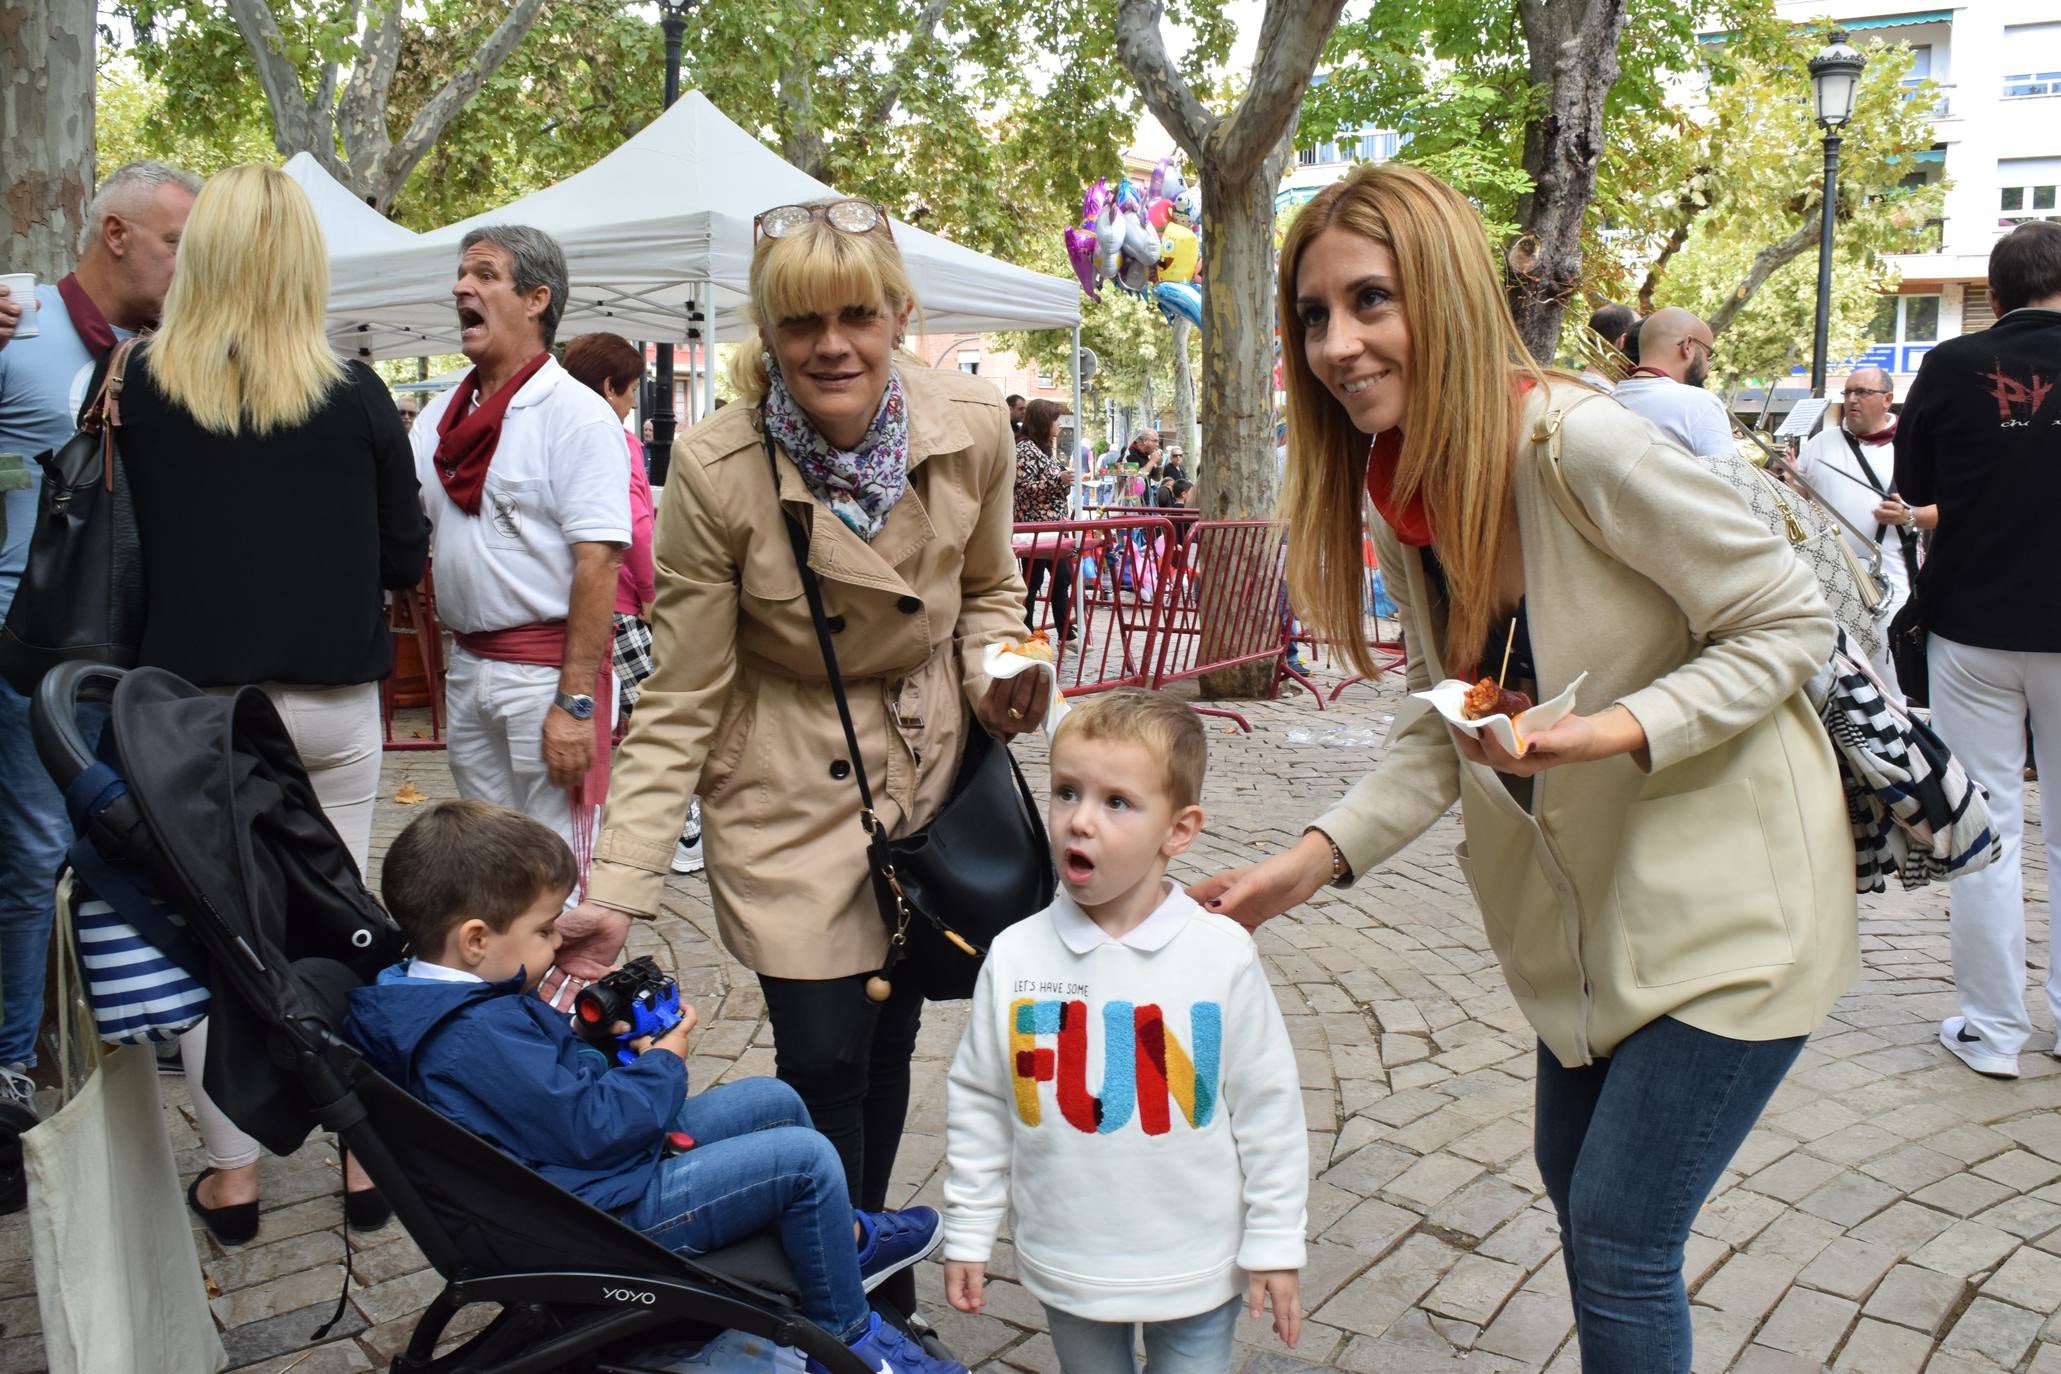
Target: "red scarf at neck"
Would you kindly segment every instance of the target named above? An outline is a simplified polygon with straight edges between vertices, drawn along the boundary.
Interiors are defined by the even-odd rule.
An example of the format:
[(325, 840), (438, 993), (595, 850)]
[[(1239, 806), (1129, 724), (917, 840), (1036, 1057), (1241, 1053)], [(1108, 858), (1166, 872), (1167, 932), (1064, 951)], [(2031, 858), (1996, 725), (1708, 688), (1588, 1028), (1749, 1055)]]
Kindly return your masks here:
[(1641, 365), (1633, 368), (1627, 375), (1627, 380), (1640, 377), (1650, 377), (1673, 381), (1672, 377), (1663, 371), (1653, 367)]
[(449, 405), (437, 423), (438, 441), (433, 463), (450, 500), (471, 517), (479, 515), (484, 480), (498, 444), (502, 422), (511, 401), (523, 385), (551, 359), (548, 350), (535, 356), (476, 408), (469, 409), (479, 387), (479, 368), (472, 369), (457, 387)]
[(1397, 502), (1392, 491), (1402, 451), (1402, 436), (1399, 429), (1392, 428), (1376, 436), (1370, 448), (1367, 466), (1367, 490), (1378, 512), (1405, 545), (1421, 548), (1432, 544), (1433, 536), (1428, 511), (1420, 494), (1406, 503)]
[[(1407, 503), (1397, 502), (1393, 492), (1396, 471), (1401, 459), (1403, 437), (1399, 428), (1392, 428), (1374, 437), (1368, 455), (1366, 487), (1378, 513), (1406, 546), (1422, 548), (1435, 542), (1430, 517), (1421, 492)], [(1519, 396), (1528, 394), (1536, 384), (1528, 377), (1520, 377), (1517, 383)]]
[(1874, 433), (1862, 435), (1856, 434), (1851, 436), (1859, 443), (1874, 446), (1889, 445), (1894, 439), (1897, 426), (1896, 420), (1892, 419), (1889, 424)]
[(58, 289), (76, 333), (96, 359), (103, 357), (115, 348), (117, 338), (111, 325), (80, 283), (75, 273), (67, 275), (58, 282)]

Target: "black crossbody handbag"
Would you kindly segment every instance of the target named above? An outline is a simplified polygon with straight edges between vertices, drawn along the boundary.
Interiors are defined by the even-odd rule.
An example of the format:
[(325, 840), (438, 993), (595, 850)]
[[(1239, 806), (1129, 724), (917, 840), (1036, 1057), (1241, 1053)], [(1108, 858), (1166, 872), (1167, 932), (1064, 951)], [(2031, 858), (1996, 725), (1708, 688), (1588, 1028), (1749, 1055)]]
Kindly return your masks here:
[(0, 672), (19, 694), (30, 695), (43, 675), (62, 662), (78, 660), (122, 666), (134, 664), (141, 640), (144, 596), (141, 545), (117, 442), (120, 397), (130, 356), (141, 340), (132, 337), (118, 343), (95, 379), (93, 397), (73, 437), (58, 448), (35, 455), (43, 470), (36, 515), (19, 584), (0, 629)]
[[(873, 892), (890, 940), (885, 963), (865, 988), (870, 999), (885, 1001), (896, 979), (910, 979), (929, 1001), (970, 998), (989, 945), (1004, 929), (1048, 906), (1056, 891), (1056, 876), (1036, 802), (1009, 750), (969, 714), (964, 752), (950, 797), (928, 824), (912, 834), (891, 838), (878, 817), (837, 660), (817, 578), (807, 562), (807, 534), (793, 514), (783, 509), (788, 535), (841, 724), (860, 799), (859, 820), (868, 835), (868, 859)], [(777, 500), (778, 466), (772, 437), (763, 436)]]

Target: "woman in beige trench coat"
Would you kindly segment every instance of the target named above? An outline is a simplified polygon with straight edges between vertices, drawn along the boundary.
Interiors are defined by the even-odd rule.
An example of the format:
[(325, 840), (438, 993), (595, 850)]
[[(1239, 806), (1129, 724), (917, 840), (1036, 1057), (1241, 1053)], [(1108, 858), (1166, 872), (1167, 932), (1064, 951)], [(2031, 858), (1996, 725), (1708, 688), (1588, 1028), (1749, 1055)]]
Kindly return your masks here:
[(1413, 698), (1398, 715), (1378, 767), (1284, 853), (1197, 885), (1194, 895), (1250, 926), (1380, 865), (1459, 802), (1466, 840), (1456, 852), (1511, 994), (1538, 1034), (1535, 1159), (1559, 1221), (1583, 1368), (1589, 1374), (1688, 1374), (1692, 1353), (1682, 1251), (1696, 1213), (1815, 1026), (1858, 971), (1853, 849), (1831, 745), (1800, 689), (1832, 649), (1834, 624), (1811, 575), (1726, 484), (1608, 398), (1534, 363), (1515, 330), (1484, 230), (1462, 197), (1424, 172), (1391, 164), (1359, 171), (1305, 205), (1281, 250), (1280, 311), (1291, 420), (1288, 506), (1295, 591), (1305, 619), (1364, 661), (1360, 551), (1362, 497), (1373, 499), (1376, 553), (1404, 618), (1409, 689), (1497, 675), (1509, 645), (1509, 679), (1547, 701), (1585, 674), (1571, 717), (1530, 734), (1519, 757), (1455, 730)]
[[(701, 796), (711, 894), (724, 943), (761, 981), (774, 1033), (777, 1069), (842, 1156), (854, 1207), (882, 1210), (905, 1114), (922, 997), (905, 979), (884, 1004), (868, 1000), (863, 983), (884, 961), (887, 936), (871, 890), (855, 779), (785, 524), (789, 514), (803, 521), (876, 809), (893, 834), (922, 827), (949, 796), (967, 731), (986, 728), (1005, 738), (1038, 725), (1046, 705), (1038, 674), (992, 684), (979, 669), (986, 645), (1021, 634), (1024, 589), (1010, 545), (1014, 460), (1008, 413), (993, 385), (955, 372), (930, 371), (897, 351), (915, 302), (883, 211), (863, 201), (777, 208), (762, 215), (749, 283), (758, 339), (741, 349), (735, 379), (744, 397), (678, 439), (655, 531), (654, 664), (614, 769), (584, 904), (562, 919), (561, 968), (592, 977), (620, 945), (628, 915), (654, 914), (691, 795)], [(914, 1307), (912, 1270), (882, 1291), (906, 1312)], [(761, 433), (771, 430), (778, 457), (770, 466)]]

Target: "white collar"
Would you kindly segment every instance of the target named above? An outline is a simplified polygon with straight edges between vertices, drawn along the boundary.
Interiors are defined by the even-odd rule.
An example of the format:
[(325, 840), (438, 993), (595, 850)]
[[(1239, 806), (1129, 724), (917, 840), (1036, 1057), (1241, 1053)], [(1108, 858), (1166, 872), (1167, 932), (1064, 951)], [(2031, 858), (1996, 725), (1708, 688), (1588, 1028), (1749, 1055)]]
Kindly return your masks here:
[[(530, 378), (526, 379), (508, 403), (508, 410), (523, 409), (542, 402), (568, 374), (554, 356), (547, 354), (544, 364)], [(468, 413), (482, 404), (476, 390), (468, 404)]]
[(1168, 879), (1165, 898), (1140, 924), (1121, 937), (1112, 937), (1089, 917), (1062, 887), (1050, 909), (1055, 928), (1063, 943), (1076, 955), (1085, 955), (1105, 944), (1118, 944), (1144, 952), (1155, 952), (1169, 944), (1199, 909), (1183, 888)]
[(430, 962), (419, 957), (413, 957), (404, 971), (404, 976), (425, 980), (464, 983), (477, 983), (485, 981), (477, 975), (465, 970)]

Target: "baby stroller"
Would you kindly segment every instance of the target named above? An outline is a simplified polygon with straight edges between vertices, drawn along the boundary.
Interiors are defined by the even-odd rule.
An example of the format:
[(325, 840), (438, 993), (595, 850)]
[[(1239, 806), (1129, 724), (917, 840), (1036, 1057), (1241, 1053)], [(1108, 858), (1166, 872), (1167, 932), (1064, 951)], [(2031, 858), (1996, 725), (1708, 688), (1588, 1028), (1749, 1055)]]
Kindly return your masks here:
[[(317, 804), (290, 738), (268, 699), (256, 689), (212, 697), (166, 671), (67, 663), (42, 679), (31, 708), (38, 755), (70, 801), (101, 861), (153, 887), (182, 917), (213, 1020), (205, 1084), (227, 1116), (277, 1154), (292, 1153), (317, 1126), (335, 1133), (389, 1198), (396, 1216), (446, 1283), (390, 1369), (428, 1374), (641, 1374), (728, 1330), (751, 1334), (814, 1357), (835, 1374), (869, 1374), (868, 1366), (835, 1337), (802, 1317), (785, 1255), (770, 1232), (691, 1261), (671, 1253), (448, 1121), (372, 1070), (339, 1035), (347, 993), (400, 955), (401, 933), (373, 896)], [(501, 1308), (489, 1324), (443, 1356), (435, 1348), (460, 1310), (482, 1302)], [(106, 706), (110, 719), (96, 749), (79, 719)]]

